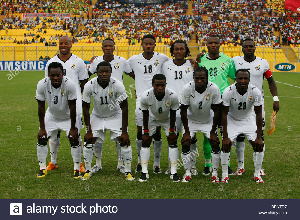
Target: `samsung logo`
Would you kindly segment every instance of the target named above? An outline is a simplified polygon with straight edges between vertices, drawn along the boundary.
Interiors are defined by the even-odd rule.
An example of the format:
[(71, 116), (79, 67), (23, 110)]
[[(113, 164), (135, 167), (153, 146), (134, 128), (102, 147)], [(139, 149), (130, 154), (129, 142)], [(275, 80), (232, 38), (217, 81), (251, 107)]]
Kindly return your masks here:
[(295, 69), (295, 66), (293, 64), (285, 63), (280, 63), (279, 65), (278, 63), (275, 67), (276, 70), (283, 71), (291, 71)]

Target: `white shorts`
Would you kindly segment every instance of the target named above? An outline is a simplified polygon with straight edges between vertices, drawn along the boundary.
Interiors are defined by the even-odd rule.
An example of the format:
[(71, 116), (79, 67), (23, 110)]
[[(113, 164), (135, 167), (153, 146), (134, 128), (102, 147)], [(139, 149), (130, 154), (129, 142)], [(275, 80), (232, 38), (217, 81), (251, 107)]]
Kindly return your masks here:
[[(45, 129), (47, 132), (47, 137), (57, 138), (58, 132), (63, 130), (64, 131), (66, 132), (66, 137), (68, 138), (69, 133), (71, 126), (71, 119), (60, 119), (53, 117), (53, 115), (49, 112), (47, 111), (45, 115)], [(80, 121), (76, 120), (76, 127), (78, 128), (78, 132), (80, 133), (79, 126), (79, 122)]]
[(169, 135), (170, 121), (169, 119), (165, 120), (154, 120), (150, 118), (149, 121), (149, 126), (148, 124), (149, 130), (149, 136), (154, 136), (152, 135), (156, 133), (156, 128), (160, 126), (162, 127), (167, 137)]
[(211, 120), (206, 123), (200, 123), (196, 121), (188, 119), (188, 124), (190, 132), (190, 136), (193, 138), (196, 134), (196, 133), (200, 131), (201, 132), (209, 139), (210, 137), (210, 132), (212, 128), (213, 122), (213, 118), (211, 118)]
[(229, 139), (233, 142), (235, 142), (238, 135), (243, 134), (245, 135), (248, 141), (255, 141), (255, 140), (257, 137), (257, 132), (256, 134), (257, 129), (256, 122), (255, 118), (253, 116), (248, 118), (245, 120), (236, 120), (229, 116), (227, 118), (227, 130)]
[(102, 143), (103, 143), (105, 139), (107, 129), (108, 130), (110, 130), (110, 135), (111, 141), (116, 142), (118, 137), (122, 134), (122, 114), (118, 113), (117, 114), (111, 117), (105, 118), (101, 118), (93, 114), (91, 115), (90, 119), (91, 123), (91, 127), (93, 134), (93, 136), (99, 138), (96, 140)]
[(136, 101), (136, 106), (135, 115), (136, 125), (139, 126), (143, 126), (143, 113), (141, 109), (140, 108), (140, 101), (138, 98)]

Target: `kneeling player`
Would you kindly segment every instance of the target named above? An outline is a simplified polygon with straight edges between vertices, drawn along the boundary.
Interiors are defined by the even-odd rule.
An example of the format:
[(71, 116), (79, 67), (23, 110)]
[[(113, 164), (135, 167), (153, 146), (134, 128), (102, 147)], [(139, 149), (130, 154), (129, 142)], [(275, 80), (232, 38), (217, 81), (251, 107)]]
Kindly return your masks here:
[(152, 139), (152, 136), (155, 132), (157, 127), (161, 126), (167, 136), (169, 148), (169, 159), (171, 166), (171, 174), (170, 178), (175, 182), (179, 182), (179, 178), (177, 174), (177, 165), (179, 157), (177, 142), (177, 136), (175, 133), (176, 111), (179, 107), (179, 103), (178, 96), (173, 90), (166, 88), (166, 77), (161, 74), (157, 74), (153, 76), (152, 83), (152, 88), (147, 90), (143, 93), (141, 98), (140, 107), (143, 112), (143, 119), (144, 133), (142, 137), (143, 142), (142, 147), (140, 152), (141, 158), (142, 173), (139, 181), (142, 182), (146, 181), (149, 177), (148, 172), (148, 164), (150, 156), (150, 147)]
[(219, 182), (217, 171), (219, 166), (220, 154), (219, 140), (216, 131), (219, 119), (220, 119), (220, 106), (222, 102), (220, 90), (217, 85), (211, 82), (208, 82), (208, 70), (204, 67), (197, 67), (194, 72), (194, 80), (184, 86), (181, 96), (181, 117), (184, 127), (184, 131), (181, 143), (182, 143), (182, 151), (181, 156), (186, 172), (181, 182), (189, 182), (191, 179), (191, 158), (199, 152), (190, 152), (191, 137), (195, 136), (197, 131), (201, 131), (210, 141), (212, 148), (212, 164), (213, 168), (212, 179), (213, 182)]
[[(130, 142), (127, 130), (128, 124), (128, 105), (127, 96), (124, 85), (119, 81), (111, 76), (112, 68), (109, 62), (103, 61), (97, 65), (97, 75), (99, 76), (94, 78), (85, 85), (83, 95), (83, 107), (84, 119), (87, 130), (85, 137), (84, 157), (86, 168), (86, 172), (82, 179), (84, 180), (89, 179), (94, 171), (102, 170), (101, 160), (103, 145), (107, 129), (110, 131), (111, 140), (115, 142), (119, 141), (121, 148), (121, 154), (124, 160), (125, 166), (125, 178), (130, 181), (135, 179), (134, 178), (131, 173), (132, 150), (130, 144)], [(91, 117), (89, 111), (92, 96), (94, 100), (94, 108)], [(96, 165), (91, 169), (91, 164), (93, 157), (93, 149), (96, 157)]]
[[(222, 96), (223, 104), (222, 115), (223, 139), (221, 157), (222, 171), (223, 169), (222, 178), (222, 182), (228, 183), (228, 164), (230, 156), (229, 152), (231, 147), (231, 142), (235, 142), (239, 134), (244, 134), (253, 148), (255, 161), (254, 165), (255, 167), (254, 180), (259, 183), (263, 183), (260, 173), (263, 157), (263, 151), (264, 143), (262, 139), (262, 95), (259, 89), (251, 84), (249, 84), (250, 80), (250, 72), (245, 69), (236, 70), (236, 83), (226, 88)], [(253, 105), (256, 116), (255, 118), (253, 114)]]
[[(80, 178), (80, 171), (81, 149), (78, 138), (79, 138), (78, 129), (78, 121), (76, 124), (76, 100), (77, 96), (75, 83), (71, 80), (63, 75), (63, 67), (60, 63), (52, 62), (48, 67), (48, 76), (40, 81), (37, 86), (36, 94), (36, 98), (38, 102), (38, 111), (40, 126), (38, 134), (37, 155), (40, 167), (40, 171), (37, 176), (39, 178), (43, 177), (47, 174), (46, 165), (46, 160), (48, 152), (47, 143), (49, 139), (55, 138), (61, 130), (66, 131), (66, 136), (69, 138), (71, 146), (71, 152), (74, 164), (74, 178), (76, 179)], [(45, 101), (47, 101), (48, 107), (46, 114), (45, 113)]]

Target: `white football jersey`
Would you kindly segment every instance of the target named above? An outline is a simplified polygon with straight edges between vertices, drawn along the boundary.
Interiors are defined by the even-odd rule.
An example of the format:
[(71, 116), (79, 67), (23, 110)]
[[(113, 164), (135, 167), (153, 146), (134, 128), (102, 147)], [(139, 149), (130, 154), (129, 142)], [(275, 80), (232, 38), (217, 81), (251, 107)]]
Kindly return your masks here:
[[(35, 98), (39, 101), (46, 101), (48, 105), (48, 107), (47, 112), (51, 113), (53, 117), (60, 119), (69, 119), (70, 117), (70, 112), (68, 102), (70, 100), (76, 100), (77, 98), (76, 90), (76, 86), (74, 82), (67, 77), (63, 76), (62, 83), (60, 87), (56, 89), (51, 85), (51, 81), (49, 77), (47, 77), (39, 81), (37, 85), (36, 95)], [(77, 108), (76, 111), (77, 113)]]
[(194, 121), (196, 121), (200, 123), (206, 123), (210, 121), (213, 116), (213, 110), (211, 109), (211, 105), (214, 104), (218, 104), (222, 103), (221, 94), (218, 86), (212, 82), (208, 82), (206, 90), (201, 94), (195, 90), (195, 82), (193, 81), (185, 85), (183, 88), (182, 94), (180, 100), (181, 104), (189, 106), (188, 109), (188, 118)]
[(179, 108), (179, 98), (177, 94), (172, 90), (168, 88), (165, 89), (165, 94), (164, 98), (160, 101), (157, 100), (154, 94), (154, 89), (150, 88), (143, 93), (141, 98), (140, 107), (141, 110), (149, 110), (150, 114), (149, 114), (151, 118), (154, 118), (154, 120), (168, 120), (169, 116), (170, 110), (178, 110)]
[[(128, 62), (125, 58), (118, 56), (114, 55), (114, 58), (110, 63), (112, 67), (112, 72), (111, 76), (117, 79), (121, 82), (123, 82), (123, 72), (124, 72), (128, 74), (133, 71), (132, 70)], [(103, 55), (95, 58), (93, 62), (91, 64), (89, 70), (92, 74), (96, 73), (97, 71), (96, 69), (98, 64), (103, 61), (104, 61), (103, 56)]]
[(271, 77), (273, 75), (272, 74), (269, 68), (269, 64), (268, 61), (259, 57), (255, 57), (257, 58), (253, 61), (252, 62), (248, 62), (244, 60), (244, 56), (237, 56), (233, 58), (235, 65), (236, 70), (241, 69), (249, 69), (250, 73), (250, 83), (254, 85), (262, 92), (263, 92), (263, 83), (264, 77), (267, 78)]
[(152, 88), (152, 79), (155, 74), (159, 74), (162, 73), (162, 65), (165, 61), (169, 60), (169, 57), (161, 53), (154, 52), (153, 56), (150, 60), (143, 58), (145, 57), (141, 54), (132, 56), (128, 61), (135, 75), (135, 84), (137, 99), (140, 99), (142, 93), (148, 89)]
[(76, 86), (77, 97), (77, 101), (76, 103), (78, 111), (77, 114), (81, 114), (82, 112), (81, 90), (81, 89), (79, 80), (80, 81), (89, 79), (88, 70), (87, 72), (86, 66), (83, 60), (77, 56), (73, 54), (72, 54), (70, 58), (65, 62), (63, 61), (56, 55), (47, 62), (45, 70), (45, 77), (48, 77), (48, 67), (50, 63), (54, 62), (58, 62), (62, 64), (64, 69), (64, 76), (66, 76), (72, 80), (73, 80)]
[(97, 77), (93, 78), (93, 79), (86, 83), (83, 94), (83, 101), (87, 103), (91, 103), (91, 97), (93, 97), (94, 101), (94, 108), (92, 113), (101, 118), (110, 117), (116, 114), (121, 112), (121, 109), (119, 105), (121, 102), (127, 99), (127, 96), (126, 91), (124, 86), (121, 82), (111, 76), (109, 84), (104, 90), (97, 81)]
[(262, 94), (260, 90), (255, 86), (251, 84), (248, 85), (248, 89), (246, 93), (244, 95), (240, 95), (237, 90), (236, 85), (237, 84), (232, 84), (231, 86), (227, 87), (224, 91), (222, 97), (224, 107), (225, 106), (229, 106), (229, 111), (228, 115), (236, 120), (244, 120), (251, 117), (253, 114), (254, 109), (252, 108), (255, 106), (261, 106), (262, 104)]
[(182, 92), (183, 87), (188, 83), (192, 81), (193, 81), (193, 67), (190, 61), (186, 59), (186, 62), (180, 66), (175, 65), (173, 61), (174, 60), (168, 60), (163, 64), (162, 68), (162, 72), (166, 77), (167, 87), (172, 89), (173, 90), (180, 96)]

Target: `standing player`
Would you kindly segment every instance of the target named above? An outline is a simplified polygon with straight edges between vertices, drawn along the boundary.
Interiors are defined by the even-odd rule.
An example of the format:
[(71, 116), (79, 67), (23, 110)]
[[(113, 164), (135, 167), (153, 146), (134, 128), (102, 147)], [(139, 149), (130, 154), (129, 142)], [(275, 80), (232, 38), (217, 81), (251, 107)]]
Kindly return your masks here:
[[(133, 56), (128, 60), (131, 67), (133, 71), (130, 76), (135, 79), (136, 97), (137, 95), (136, 104), (136, 112), (137, 138), (136, 143), (138, 158), (138, 163), (136, 168), (136, 172), (141, 172), (141, 161), (140, 152), (142, 145), (142, 136), (143, 116), (142, 111), (140, 108), (140, 101), (142, 93), (148, 89), (150, 89), (153, 76), (156, 74), (161, 73), (162, 64), (169, 59), (166, 55), (159, 53), (153, 51), (156, 45), (156, 40), (154, 36), (149, 34), (142, 37), (142, 43), (143, 53)], [(160, 158), (162, 146), (161, 136), (160, 132), (160, 128), (158, 127), (153, 137), (154, 139), (153, 143), (154, 151), (154, 165), (153, 169), (154, 173), (161, 173), (161, 170), (159, 166), (155, 166), (160, 164)]]
[(177, 165), (179, 157), (179, 153), (177, 145), (177, 135), (175, 132), (176, 110), (179, 108), (179, 103), (178, 96), (175, 92), (170, 89), (166, 88), (166, 77), (162, 74), (157, 74), (153, 76), (152, 83), (153, 88), (146, 90), (142, 95), (140, 102), (140, 108), (143, 112), (143, 118), (144, 134), (142, 135), (143, 143), (142, 147), (140, 151), (141, 159), (142, 173), (139, 180), (141, 182), (147, 181), (149, 177), (148, 170), (148, 164), (150, 156), (150, 146), (152, 141), (152, 137), (155, 132), (157, 128), (161, 126), (163, 128), (168, 140), (169, 150), (169, 159), (171, 166), (171, 174), (170, 178), (175, 182), (179, 182), (179, 178), (177, 174)]
[[(112, 39), (108, 38), (107, 38), (103, 41), (102, 46), (102, 48), (104, 55), (96, 57), (91, 64), (89, 70), (89, 75), (91, 75), (98, 71), (96, 70), (97, 66), (100, 62), (105, 61), (110, 63), (112, 67), (112, 77), (113, 77), (123, 83), (123, 73), (128, 74), (132, 72), (132, 70), (127, 60), (124, 58), (113, 54), (115, 49), (115, 43)], [(116, 144), (118, 155), (118, 163), (117, 168), (121, 173), (125, 173), (124, 169), (123, 160), (121, 156), (121, 147), (118, 141)], [(102, 151), (103, 147), (103, 145), (96, 147), (100, 151), (94, 152), (96, 157), (97, 158), (101, 158)], [(97, 169), (96, 167), (93, 168)]]
[[(85, 84), (88, 80), (89, 76), (87, 71), (86, 66), (83, 60), (77, 56), (71, 53), (72, 43), (70, 37), (66, 36), (62, 36), (59, 40), (59, 49), (60, 53), (52, 58), (47, 62), (45, 71), (45, 75), (48, 76), (48, 66), (53, 62), (58, 62), (62, 64), (63, 68), (63, 75), (66, 76), (75, 82), (76, 87), (77, 99), (76, 103), (77, 111), (77, 119), (79, 123), (79, 130), (83, 128), (82, 119), (82, 105), (81, 94), (83, 90)], [(57, 163), (57, 154), (60, 141), (60, 132), (56, 137), (52, 136), (49, 140), (50, 153), (51, 157), (51, 162), (47, 165), (47, 170), (52, 170), (58, 168)], [(82, 163), (79, 171), (84, 172), (85, 170)], [(82, 141), (79, 135), (79, 142), (82, 149), (83, 146)]]
[[(228, 77), (234, 80), (235, 78), (235, 69), (233, 60), (229, 57), (224, 54), (219, 52), (220, 46), (220, 38), (216, 35), (212, 35), (208, 37), (207, 42), (208, 53), (201, 58), (201, 63), (199, 63), (199, 66), (203, 66), (207, 68), (209, 73), (209, 77), (208, 80), (214, 83), (219, 87), (221, 94), (222, 94), (226, 87), (230, 86), (229, 85)], [(211, 147), (206, 137), (204, 135), (203, 148), (205, 161), (205, 167), (203, 173), (205, 175), (209, 175), (212, 169), (211, 158)], [(191, 145), (191, 151), (196, 150), (197, 145), (195, 143), (195, 146)], [(233, 173), (229, 166), (229, 174), (233, 174)]]
[[(248, 141), (253, 146), (255, 160), (254, 165), (255, 169), (254, 176), (254, 180), (259, 183), (264, 183), (260, 173), (263, 159), (263, 150), (264, 144), (262, 138), (262, 95), (259, 89), (250, 83), (250, 72), (244, 68), (236, 71), (236, 83), (225, 89), (222, 96), (223, 104), (222, 115), (223, 137), (221, 157), (222, 171), (222, 182), (227, 184), (229, 180), (228, 175), (228, 164), (230, 157), (230, 153), (231, 143), (236, 141), (237, 137), (242, 134), (246, 136)], [(255, 115), (252, 113), (254, 108)]]
[[(263, 81), (265, 77), (267, 79), (270, 91), (273, 97), (273, 110), (277, 112), (279, 111), (279, 102), (276, 84), (272, 76), (272, 72), (270, 71), (268, 62), (264, 59), (255, 56), (255, 43), (251, 38), (246, 38), (242, 44), (242, 49), (244, 56), (238, 56), (233, 58), (235, 65), (236, 69), (248, 69), (250, 72), (250, 83), (256, 86), (262, 93), (262, 99), (263, 97), (262, 105), (263, 129), (265, 129), (265, 121), (264, 100)], [(241, 175), (245, 172), (244, 165), (244, 156), (245, 144), (243, 136), (238, 136), (236, 144), (236, 151), (238, 163), (238, 167), (235, 175)], [(262, 168), (261, 173), (264, 177), (265, 174)], [(265, 148), (262, 153), (264, 154)], [(261, 137), (264, 137), (263, 133)]]
[[(36, 93), (36, 98), (38, 102), (38, 111), (40, 126), (38, 134), (37, 155), (40, 167), (40, 171), (37, 176), (39, 178), (43, 177), (47, 174), (46, 165), (46, 160), (48, 152), (47, 141), (53, 137), (56, 137), (61, 130), (64, 130), (70, 141), (71, 147), (71, 152), (74, 164), (74, 178), (80, 178), (80, 174), (79, 170), (80, 168), (81, 150), (78, 139), (80, 135), (77, 128), (78, 122), (76, 124), (76, 102), (77, 96), (75, 83), (67, 77), (63, 76), (63, 66), (59, 63), (53, 62), (48, 65), (48, 75), (50, 76), (45, 78), (38, 82)], [(45, 102), (47, 100), (48, 108), (45, 115)]]
[(183, 87), (180, 101), (181, 105), (181, 117), (184, 128), (184, 131), (182, 141), (182, 152), (181, 156), (186, 172), (182, 181), (187, 182), (191, 180), (191, 156), (198, 153), (194, 152), (190, 152), (191, 137), (195, 136), (197, 131), (201, 131), (210, 141), (212, 148), (212, 165), (213, 169), (212, 178), (212, 182), (219, 182), (217, 171), (219, 166), (220, 156), (219, 140), (217, 134), (217, 127), (220, 117), (221, 102), (222, 103), (220, 90), (217, 85), (211, 82), (208, 82), (208, 70), (204, 67), (197, 67), (194, 72), (194, 81), (190, 82)]
[[(131, 149), (129, 137), (127, 132), (128, 122), (128, 105), (127, 96), (124, 85), (122, 83), (111, 76), (112, 70), (110, 63), (103, 61), (97, 65), (97, 75), (99, 76), (94, 78), (85, 85), (83, 96), (83, 106), (84, 120), (87, 128), (87, 132), (85, 136), (85, 140), (86, 144), (84, 148), (84, 156), (86, 168), (86, 172), (83, 177), (83, 179), (90, 179), (92, 172), (91, 164), (93, 156), (93, 144), (95, 143), (94, 148), (98, 148), (99, 146), (103, 144), (107, 130), (110, 131), (111, 140), (115, 142), (119, 141), (121, 146), (121, 155), (125, 163), (125, 176), (127, 180), (135, 180), (131, 173), (132, 149)], [(94, 108), (91, 117), (89, 111), (92, 96), (94, 100)], [(94, 149), (95, 153), (99, 150)], [(101, 157), (99, 158), (101, 163)], [(101, 167), (101, 164), (97, 166)]]

